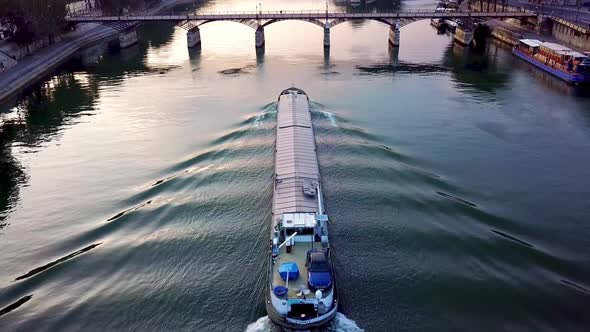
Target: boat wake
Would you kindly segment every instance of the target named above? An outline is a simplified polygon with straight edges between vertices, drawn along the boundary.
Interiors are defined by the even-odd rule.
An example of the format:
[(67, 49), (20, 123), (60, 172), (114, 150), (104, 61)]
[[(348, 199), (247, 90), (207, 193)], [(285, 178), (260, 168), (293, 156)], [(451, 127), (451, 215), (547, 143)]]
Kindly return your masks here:
[(336, 115), (333, 113), (325, 111), (321, 111), (322, 115), (326, 116), (330, 122), (330, 124), (334, 127), (338, 127), (336, 120)]
[(276, 114), (277, 110), (277, 102), (273, 102), (266, 105), (262, 108), (262, 111), (251, 118), (245, 121), (245, 123), (252, 122), (253, 126), (257, 128), (263, 125), (263, 122), (270, 116), (268, 115)]
[(254, 322), (248, 325), (245, 331), (248, 332), (260, 332), (281, 331), (281, 327), (280, 327), (272, 322), (268, 316), (265, 316), (260, 318)]
[(337, 123), (337, 118), (336, 114), (325, 110), (325, 106), (319, 103), (315, 102), (310, 102), (310, 106), (312, 110), (312, 112), (316, 113), (315, 115), (319, 116), (321, 118), (327, 119), (332, 126), (333, 127), (339, 127)]
[[(337, 313), (337, 314), (330, 324), (323, 328), (319, 331), (336, 332), (360, 332), (365, 331), (358, 326), (355, 321), (350, 319), (341, 313)], [(260, 318), (255, 322), (248, 325), (245, 331), (248, 332), (275, 332), (284, 331), (283, 328), (273, 323), (268, 316), (265, 316)]]

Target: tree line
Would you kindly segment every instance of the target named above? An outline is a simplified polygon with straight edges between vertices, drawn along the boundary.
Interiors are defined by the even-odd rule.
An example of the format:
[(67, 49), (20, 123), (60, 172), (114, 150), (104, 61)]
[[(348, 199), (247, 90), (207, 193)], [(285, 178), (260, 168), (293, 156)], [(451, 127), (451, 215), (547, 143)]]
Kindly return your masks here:
[(160, 2), (159, 0), (96, 0), (97, 5), (102, 9), (105, 14), (116, 14), (114, 15), (122, 14), (124, 10), (128, 9), (126, 10), (141, 8)]
[(68, 26), (65, 20), (66, 6), (67, 0), (0, 0), (0, 24), (5, 31), (7, 31), (12, 40), (18, 43), (23, 44), (29, 43), (35, 39), (50, 38), (63, 31)]
[(66, 30), (73, 28), (65, 19), (67, 12), (67, 5), (71, 3), (83, 1), (88, 8), (97, 7), (101, 9), (106, 14), (120, 14), (125, 10), (132, 10), (136, 8), (142, 8), (153, 5), (160, 2), (160, 0), (45, 0), (0, 0), (0, 29), (3, 29), (14, 42), (21, 44), (27, 44), (35, 40), (50, 38), (50, 41), (53, 37), (62, 33)]

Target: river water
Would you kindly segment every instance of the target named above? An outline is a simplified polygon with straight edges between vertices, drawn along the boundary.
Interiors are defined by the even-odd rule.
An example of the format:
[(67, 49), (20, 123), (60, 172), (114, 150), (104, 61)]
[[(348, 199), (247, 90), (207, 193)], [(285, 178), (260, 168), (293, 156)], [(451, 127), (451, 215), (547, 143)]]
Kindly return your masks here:
[[(326, 53), (322, 46), (323, 31), (313, 24), (288, 21), (267, 26), (265, 53), (255, 51), (253, 29), (237, 23), (208, 23), (201, 28), (202, 51), (187, 51), (185, 31), (170, 24), (146, 24), (139, 29), (140, 45), (121, 51), (96, 50), (68, 63), (15, 102), (2, 105), (0, 223), (0, 331), (160, 330), (249, 331), (277, 330), (265, 316), (263, 288), (271, 206), (276, 99), (282, 89), (295, 85), (310, 95), (333, 244), (342, 311), (328, 330), (337, 331), (584, 331), (590, 324), (590, 227), (587, 220), (590, 213), (590, 100), (588, 92), (577, 90), (515, 59), (506, 46), (489, 42), (484, 52), (463, 49), (422, 21), (403, 27), (399, 52), (388, 50), (386, 25), (368, 21), (341, 24), (332, 30), (332, 48)], [(322, 10), (323, 1), (264, 3), (265, 9), (305, 8)], [(252, 9), (257, 3), (221, 1), (204, 4), (205, 10)], [(426, 8), (432, 3), (407, 1), (401, 7)]]

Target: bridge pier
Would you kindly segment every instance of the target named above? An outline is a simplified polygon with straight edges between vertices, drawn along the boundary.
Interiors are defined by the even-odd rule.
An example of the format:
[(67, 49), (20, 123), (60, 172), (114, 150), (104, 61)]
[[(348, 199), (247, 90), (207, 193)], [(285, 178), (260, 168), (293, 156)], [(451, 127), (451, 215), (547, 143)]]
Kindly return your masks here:
[(121, 49), (127, 48), (137, 43), (138, 41), (137, 31), (133, 28), (123, 31), (119, 34), (119, 45)]
[(265, 49), (265, 47), (259, 47), (255, 49), (256, 57), (256, 61), (257, 65), (260, 65), (264, 63)]
[(537, 18), (537, 22), (535, 25), (535, 31), (541, 34), (551, 34), (553, 27), (553, 20), (547, 17), (539, 17)]
[(395, 24), (390, 26), (389, 34), (389, 38), (388, 40), (390, 45), (394, 47), (399, 47), (400, 43), (400, 30), (397, 24), (398, 23)]
[(260, 48), (265, 46), (265, 42), (264, 29), (262, 26), (260, 26), (256, 29), (255, 36), (255, 46), (256, 48)]
[(330, 28), (326, 26), (324, 28), (324, 39), (323, 43), (325, 48), (329, 48), (330, 46)]
[(454, 37), (455, 42), (465, 46), (469, 46), (472, 42), (473, 38), (473, 28), (469, 27), (466, 27), (462, 25), (458, 25), (455, 32)]
[(398, 65), (399, 63), (399, 47), (394, 47), (390, 44), (388, 48), (388, 53), (390, 57), (390, 61), (392, 65)]
[(187, 32), (187, 44), (189, 48), (198, 47), (202, 46), (201, 45), (200, 29), (198, 27), (194, 27)]

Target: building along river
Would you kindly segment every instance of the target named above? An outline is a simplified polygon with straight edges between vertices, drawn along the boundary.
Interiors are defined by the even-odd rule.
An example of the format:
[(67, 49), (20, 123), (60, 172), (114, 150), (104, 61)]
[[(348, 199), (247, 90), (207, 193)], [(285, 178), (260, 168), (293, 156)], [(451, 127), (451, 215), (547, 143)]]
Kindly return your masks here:
[[(277, 95), (292, 84), (306, 91), (310, 97), (326, 206), (332, 220), (330, 230), (341, 301), (334, 328), (413, 331), (584, 330), (590, 323), (586, 308), (590, 297), (590, 228), (587, 223), (590, 212), (590, 99), (587, 91), (577, 90), (512, 56), (509, 48), (492, 42), (480, 53), (454, 45), (449, 35), (438, 35), (426, 19), (402, 28), (400, 51), (387, 50), (388, 27), (377, 22), (351, 22), (332, 28), (330, 52), (323, 52), (323, 30), (306, 22), (281, 22), (267, 27), (265, 53), (255, 52), (253, 30), (238, 23), (210, 23), (201, 27), (202, 51), (186, 50), (186, 31), (169, 24), (146, 24), (139, 28), (139, 45), (119, 51), (97, 49), (69, 62), (14, 103), (1, 106), (0, 241), (0, 330), (159, 330), (237, 331), (274, 328), (265, 316), (263, 279), (270, 222)], [(203, 10), (255, 8), (255, 3), (210, 2)], [(264, 4), (265, 9), (285, 9), (293, 3)], [(296, 4), (322, 10), (323, 1)]]

